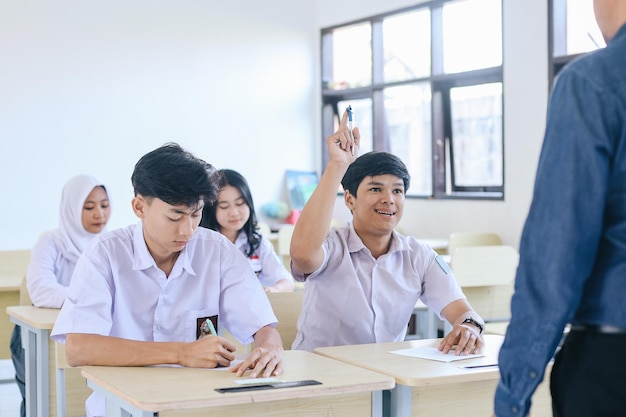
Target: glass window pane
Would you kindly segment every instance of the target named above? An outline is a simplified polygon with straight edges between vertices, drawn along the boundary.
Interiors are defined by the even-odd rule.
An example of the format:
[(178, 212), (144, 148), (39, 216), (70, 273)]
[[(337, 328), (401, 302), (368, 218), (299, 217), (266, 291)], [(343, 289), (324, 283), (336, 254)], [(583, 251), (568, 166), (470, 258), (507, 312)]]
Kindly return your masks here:
[(569, 55), (588, 52), (605, 46), (604, 40), (596, 22), (593, 7), (593, 0), (568, 0), (566, 7), (566, 24), (567, 28), (566, 43), (566, 54)]
[(415, 12), (401, 14), (393, 17), (386, 18), (383, 22), (384, 77), (385, 82), (400, 81), (424, 77), (430, 74), (431, 57), (430, 52), (431, 45), (430, 34), (430, 10), (426, 9)]
[(432, 191), (431, 112), (431, 92), (429, 82), (389, 88), (384, 90), (385, 128), (388, 133), (389, 139), (390, 152), (401, 158), (409, 170), (411, 177), (411, 185), (406, 195), (430, 196)]
[[(372, 112), (372, 100), (368, 98), (369, 99), (363, 99), (344, 101), (338, 102), (338, 108), (340, 117), (342, 116), (346, 108), (351, 104), (353, 111), (353, 127), (358, 127), (361, 137), (359, 155), (373, 150), (373, 135)], [(335, 122), (335, 132), (338, 127), (338, 121)]]
[(465, 187), (480, 186), (503, 186), (502, 121), (502, 83), (497, 83), (469, 86), (450, 89), (452, 125), (452, 144), (455, 186)]
[(502, 21), (501, 0), (463, 0), (444, 4), (443, 9), (443, 39), (444, 73), (452, 73), (494, 67), (502, 65)]
[(371, 85), (372, 63), (371, 38), (371, 26), (369, 22), (363, 24), (355, 25), (337, 29), (333, 31), (332, 44), (333, 51), (332, 52), (333, 67), (332, 80), (329, 81), (328, 88), (333, 89), (340, 89)]

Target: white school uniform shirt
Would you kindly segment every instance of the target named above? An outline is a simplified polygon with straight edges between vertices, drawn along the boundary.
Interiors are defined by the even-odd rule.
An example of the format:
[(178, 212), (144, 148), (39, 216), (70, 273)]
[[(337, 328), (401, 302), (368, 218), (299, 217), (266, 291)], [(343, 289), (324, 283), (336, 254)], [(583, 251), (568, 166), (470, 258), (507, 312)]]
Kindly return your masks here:
[(62, 250), (63, 248), (59, 246), (59, 240), (55, 238), (53, 232), (45, 232), (33, 247), (31, 251), (31, 257), (27, 272), (27, 285), (30, 298), (34, 305), (38, 307), (53, 308), (60, 308), (63, 304), (76, 262), (65, 257)]
[(405, 237), (393, 231), (389, 252), (375, 259), (359, 237), (350, 223), (347, 227), (331, 228), (323, 244), (324, 261), (318, 269), (306, 277), (292, 266), (292, 272), (297, 281), (306, 280), (303, 308), (298, 321), (298, 332), (291, 348), (311, 351), (318, 347), (370, 343), (402, 341), (405, 337), (410, 316), (419, 298), (442, 319), (441, 310), (451, 302), (465, 297), (448, 267), (430, 247), (411, 237)]
[[(66, 300), (61, 310), (51, 334), (53, 340), (64, 343), (67, 333), (82, 333), (106, 335), (142, 341), (177, 341), (190, 342), (197, 339), (197, 330), (200, 320), (217, 315), (218, 333), (225, 327), (244, 344), (252, 342), (254, 333), (266, 325), (275, 325), (277, 321), (267, 297), (244, 256), (222, 234), (203, 228), (196, 230), (176, 261), (169, 277), (157, 267), (145, 244), (141, 221), (138, 224), (104, 234), (92, 242), (77, 263)], [(104, 415), (104, 400), (95, 393), (86, 402), (88, 416)]]
[[(260, 245), (255, 252), (248, 259), (252, 268), (260, 282), (265, 287), (274, 286), (278, 281), (286, 279), (293, 282), (294, 278), (286, 268), (280, 258), (275, 252), (272, 243), (262, 235)], [(249, 247), (245, 231), (240, 231), (234, 243), (237, 248), (245, 255)]]

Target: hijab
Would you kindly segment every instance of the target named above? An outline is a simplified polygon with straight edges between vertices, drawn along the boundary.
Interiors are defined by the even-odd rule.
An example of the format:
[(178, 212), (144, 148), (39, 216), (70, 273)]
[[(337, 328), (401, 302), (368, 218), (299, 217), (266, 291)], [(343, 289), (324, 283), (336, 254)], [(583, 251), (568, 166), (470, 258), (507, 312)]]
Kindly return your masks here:
[(65, 258), (75, 263), (81, 254), (90, 242), (97, 234), (89, 232), (84, 228), (82, 221), (82, 214), (85, 201), (94, 188), (104, 185), (93, 177), (86, 175), (77, 175), (68, 181), (63, 188), (60, 207), (60, 217), (59, 228), (53, 232), (62, 253)]

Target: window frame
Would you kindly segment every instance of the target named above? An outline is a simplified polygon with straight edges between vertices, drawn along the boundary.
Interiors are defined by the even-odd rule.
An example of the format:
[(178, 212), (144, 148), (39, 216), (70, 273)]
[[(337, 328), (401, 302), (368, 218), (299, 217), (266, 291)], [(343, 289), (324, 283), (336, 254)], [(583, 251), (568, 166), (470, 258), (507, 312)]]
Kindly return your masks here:
[[(504, 104), (503, 61), (499, 66), (457, 73), (443, 74), (443, 6), (456, 0), (433, 0), (419, 4), (321, 29), (321, 80), (332, 74), (332, 31), (342, 28), (370, 22), (371, 26), (372, 74), (372, 83), (368, 86), (331, 90), (323, 82), (321, 87), (322, 109), (321, 132), (324, 139), (334, 132), (335, 120), (339, 120), (341, 116), (337, 107), (337, 102), (361, 99), (372, 99), (372, 110), (373, 150), (389, 151), (389, 139), (384, 128), (384, 92), (385, 88), (429, 82), (432, 96), (431, 103), (431, 195), (407, 195), (407, 198), (428, 199), (483, 199), (504, 200), (505, 173)], [(452, 117), (450, 110), (450, 92), (451, 88), (492, 83), (502, 83), (502, 105), (503, 111), (501, 124), (502, 168), (502, 185), (494, 186), (459, 186), (454, 184)], [(383, 70), (384, 62), (382, 35), (383, 19), (393, 16), (424, 9), (430, 9), (431, 51), (431, 75), (400, 81), (384, 82)], [(328, 163), (328, 152), (323, 139), (322, 144), (322, 172)]]
[(582, 56), (587, 54), (588, 52), (565, 55), (567, 48), (567, 14), (566, 10), (567, 6), (567, 0), (548, 0), (547, 4), (548, 26), (548, 66), (549, 80), (548, 84), (549, 92), (551, 92), (557, 75), (567, 64)]

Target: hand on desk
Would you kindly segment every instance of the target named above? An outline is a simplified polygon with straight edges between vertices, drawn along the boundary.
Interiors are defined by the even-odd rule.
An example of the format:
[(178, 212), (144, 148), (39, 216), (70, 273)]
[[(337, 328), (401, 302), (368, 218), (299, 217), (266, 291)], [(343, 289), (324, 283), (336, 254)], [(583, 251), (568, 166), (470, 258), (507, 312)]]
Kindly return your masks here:
[(457, 324), (453, 328), (451, 332), (442, 340), (438, 348), (442, 352), (447, 354), (450, 350), (455, 349), (455, 355), (466, 355), (474, 353), (478, 353), (484, 344), (484, 340), (477, 329), (475, 329), (470, 325)]
[(247, 358), (242, 362), (232, 367), (231, 371), (237, 373), (237, 376), (242, 376), (248, 369), (252, 370), (250, 374), (250, 378), (263, 377), (267, 377), (280, 375), (283, 370), (283, 350), (281, 337), (276, 329), (270, 326), (265, 326), (257, 331), (254, 337), (255, 343), (255, 347)]

